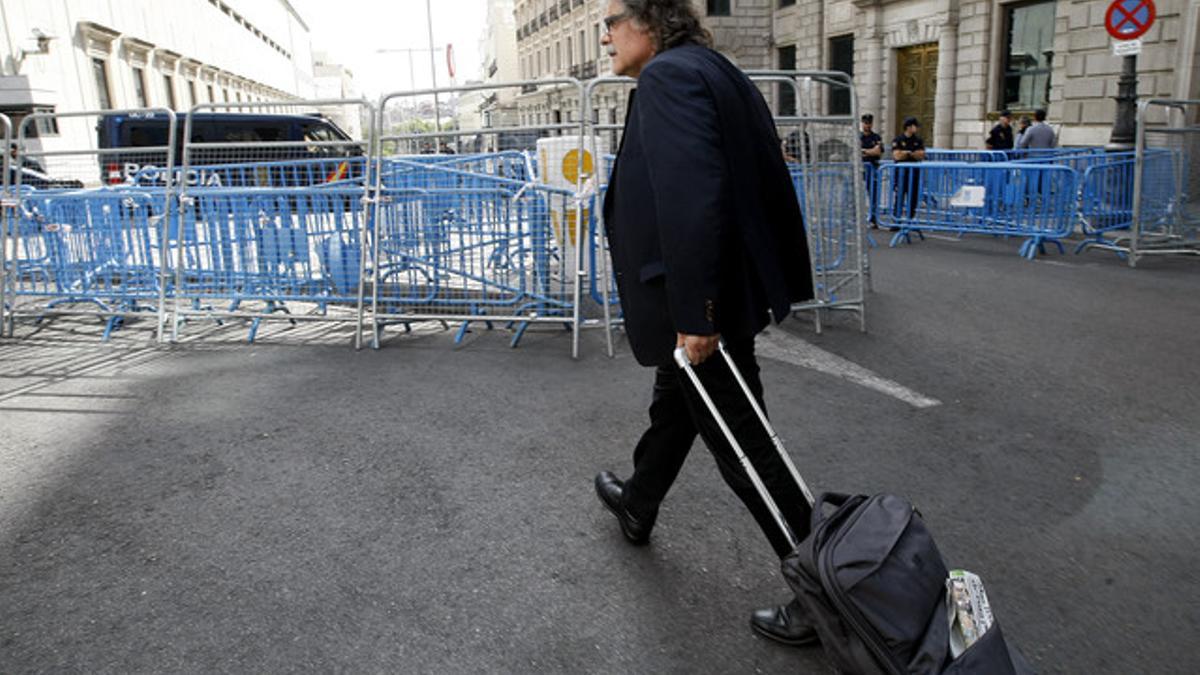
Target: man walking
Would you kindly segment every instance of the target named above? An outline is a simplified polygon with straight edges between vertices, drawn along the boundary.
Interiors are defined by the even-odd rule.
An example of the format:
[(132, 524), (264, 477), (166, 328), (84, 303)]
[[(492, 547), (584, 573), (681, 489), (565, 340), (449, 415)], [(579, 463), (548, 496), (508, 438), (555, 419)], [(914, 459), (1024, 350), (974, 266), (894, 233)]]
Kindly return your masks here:
[(1008, 109), (1001, 111), (999, 121), (991, 130), (986, 141), (986, 146), (988, 150), (1011, 150), (1014, 146), (1013, 131), (1011, 125), (1011, 113)]
[[(626, 124), (604, 203), (604, 217), (630, 346), (639, 364), (656, 368), (649, 425), (633, 452), (634, 473), (625, 482), (606, 470), (594, 478), (601, 502), (616, 515), (624, 538), (636, 545), (647, 544), (660, 507), (698, 434), (706, 441), (724, 480), (745, 503), (781, 559), (791, 548), (691, 384), (673, 363), (673, 350), (681, 345), (797, 537), (807, 535), (809, 507), (722, 359), (713, 355), (722, 338), (761, 406), (763, 396), (753, 339), (772, 319), (785, 319), (793, 302), (812, 298), (811, 271), (801, 215), (771, 115), (758, 89), (733, 64), (709, 47), (710, 38), (688, 0), (609, 0), (602, 41), (612, 59), (614, 73), (639, 79), (629, 102)], [(751, 625), (763, 635), (790, 644), (813, 644), (817, 637), (796, 602), (755, 613)]]
[(1026, 149), (1049, 149), (1056, 147), (1056, 138), (1053, 129), (1045, 122), (1047, 114), (1044, 109), (1037, 109), (1034, 114), (1035, 123), (1023, 134), (1017, 148)]

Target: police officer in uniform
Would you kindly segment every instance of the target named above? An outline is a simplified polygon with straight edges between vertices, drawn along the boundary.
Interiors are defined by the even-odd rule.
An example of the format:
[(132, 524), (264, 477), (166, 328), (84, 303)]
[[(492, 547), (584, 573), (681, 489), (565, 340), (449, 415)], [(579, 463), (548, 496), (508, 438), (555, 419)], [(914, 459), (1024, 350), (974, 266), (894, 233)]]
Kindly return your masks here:
[(1001, 111), (999, 121), (991, 130), (986, 141), (986, 146), (988, 150), (1010, 150), (1014, 148), (1014, 136), (1011, 124), (1011, 112), (1006, 109)]
[(861, 116), (861, 125), (860, 142), (862, 157), (863, 161), (872, 163), (877, 165), (882, 155), (882, 137), (873, 131), (873, 115), (868, 113)]
[[(892, 140), (892, 159), (898, 164), (904, 164), (924, 161), (926, 157), (924, 141), (919, 134), (920, 124), (916, 117), (909, 117), (904, 120), (904, 131)], [(894, 188), (893, 215), (898, 217), (905, 213), (910, 220), (914, 216), (920, 192), (920, 172), (913, 167), (897, 170)]]
[(860, 145), (864, 176), (868, 193), (869, 203), (873, 206), (870, 210), (870, 221), (872, 227), (877, 227), (877, 219), (874, 206), (878, 200), (878, 189), (879, 185), (878, 166), (883, 153), (881, 136), (873, 131), (873, 115), (868, 113), (861, 116)]

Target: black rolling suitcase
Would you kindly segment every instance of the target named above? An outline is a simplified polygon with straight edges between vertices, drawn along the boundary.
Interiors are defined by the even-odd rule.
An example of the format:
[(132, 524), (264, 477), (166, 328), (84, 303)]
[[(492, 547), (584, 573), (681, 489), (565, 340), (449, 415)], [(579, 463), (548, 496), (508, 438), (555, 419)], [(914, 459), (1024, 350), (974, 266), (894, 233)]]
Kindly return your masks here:
[[(719, 349), (812, 509), (811, 532), (799, 543), (689, 363), (682, 348), (675, 350), (675, 360), (692, 381), (777, 523), (792, 544), (793, 552), (782, 563), (783, 574), (813, 623), (827, 655), (841, 671), (860, 675), (943, 674), (1024, 675), (1032, 671), (1017, 652), (1010, 649), (994, 619), (964, 650), (951, 647), (953, 607), (946, 607), (948, 570), (920, 514), (906, 499), (892, 495), (852, 495), (825, 493), (814, 498), (722, 343)], [(961, 625), (954, 626), (961, 638)]]

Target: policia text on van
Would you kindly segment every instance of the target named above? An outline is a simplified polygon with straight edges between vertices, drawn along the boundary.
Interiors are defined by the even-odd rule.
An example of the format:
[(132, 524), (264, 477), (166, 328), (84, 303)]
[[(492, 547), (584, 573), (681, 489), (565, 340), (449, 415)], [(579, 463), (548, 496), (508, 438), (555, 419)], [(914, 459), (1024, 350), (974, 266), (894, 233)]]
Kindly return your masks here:
[[(252, 114), (247, 113), (193, 113), (191, 129), (188, 184), (231, 187), (251, 186), (272, 187), (291, 187), (361, 178), (365, 161), (362, 151), (347, 134), (330, 121), (316, 115)], [(174, 142), (168, 143), (169, 120), (165, 113), (148, 114), (115, 114), (102, 117), (97, 126), (102, 181), (109, 184), (132, 182), (140, 184), (161, 184), (164, 180), (163, 169), (167, 164), (167, 153), (162, 149), (105, 156), (103, 149), (171, 146), (177, 181), (182, 164), (184, 123), (182, 118), (177, 120)], [(205, 147), (205, 144), (230, 144), (256, 144), (244, 147)], [(339, 142), (345, 145), (318, 145), (318, 143)], [(305, 141), (315, 145), (296, 145)], [(293, 167), (304, 170), (280, 170)]]

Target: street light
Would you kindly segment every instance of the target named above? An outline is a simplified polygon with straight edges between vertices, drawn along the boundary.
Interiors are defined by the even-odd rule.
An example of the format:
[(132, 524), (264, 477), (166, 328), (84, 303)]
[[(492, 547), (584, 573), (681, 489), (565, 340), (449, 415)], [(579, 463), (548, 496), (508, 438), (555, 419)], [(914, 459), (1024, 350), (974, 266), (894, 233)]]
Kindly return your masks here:
[(440, 105), (437, 91), (436, 65), (432, 21), (432, 16), (430, 6), (430, 0), (426, 0), (428, 39), (430, 58), (431, 73), (434, 92), (435, 120), (436, 128), (439, 133), (441, 132), (440, 115)]

